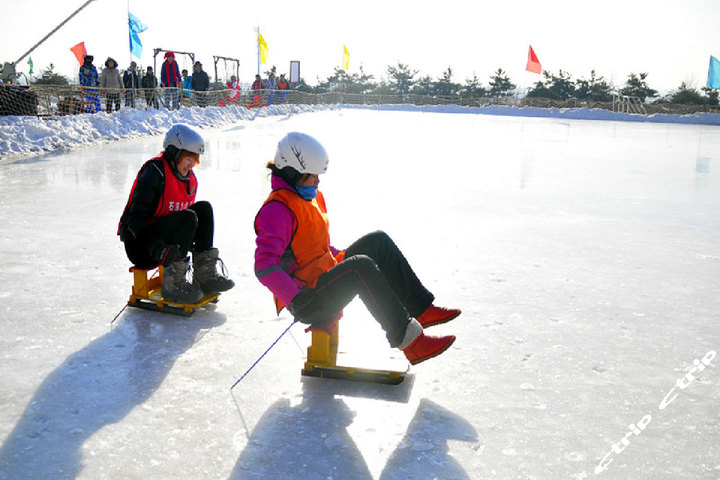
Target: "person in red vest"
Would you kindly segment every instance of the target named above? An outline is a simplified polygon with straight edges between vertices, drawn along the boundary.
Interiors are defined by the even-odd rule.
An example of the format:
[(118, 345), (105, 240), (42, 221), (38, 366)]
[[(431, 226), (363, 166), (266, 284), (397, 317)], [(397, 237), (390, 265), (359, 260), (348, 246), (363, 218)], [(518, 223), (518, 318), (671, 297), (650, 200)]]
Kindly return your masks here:
[(431, 336), (424, 333), (425, 328), (448, 322), (460, 315), (461, 310), (438, 307), (433, 304), (434, 296), (422, 284), (397, 246), (386, 233), (379, 231), (365, 235), (344, 250), (338, 250), (330, 244), (327, 212), (324, 197), (318, 189), (319, 175), (326, 172), (329, 160), (324, 148), (314, 137), (293, 131), (279, 142), (274, 160), (267, 165), (272, 175), (272, 191), (255, 217), (256, 244), (255, 257), (255, 273), (260, 282), (273, 293), (278, 313), (285, 306), (296, 320), (310, 325), (310, 329), (320, 329), (332, 334), (344, 308), (357, 294), (384, 330), (391, 346), (401, 349), (413, 365), (443, 353), (455, 341), (455, 336)]
[[(166, 300), (184, 304), (196, 303), (207, 293), (227, 291), (234, 286), (234, 282), (228, 278), (217, 248), (213, 248), (214, 218), (211, 204), (206, 201), (195, 202), (198, 183), (193, 168), (200, 163), (200, 155), (204, 153), (205, 141), (195, 129), (183, 124), (176, 124), (171, 127), (165, 135), (162, 152), (144, 164), (137, 175), (118, 226), (118, 234), (125, 247), (128, 258), (136, 267), (148, 269), (160, 264), (165, 267), (161, 292)], [(192, 283), (188, 282), (186, 275), (190, 267), (188, 252), (193, 252), (194, 273)], [(222, 272), (217, 271), (218, 262)]]
[(259, 107), (261, 98), (262, 83), (261, 78), (258, 73), (255, 77), (255, 81), (253, 82), (251, 87), (254, 93), (253, 95), (252, 106)]

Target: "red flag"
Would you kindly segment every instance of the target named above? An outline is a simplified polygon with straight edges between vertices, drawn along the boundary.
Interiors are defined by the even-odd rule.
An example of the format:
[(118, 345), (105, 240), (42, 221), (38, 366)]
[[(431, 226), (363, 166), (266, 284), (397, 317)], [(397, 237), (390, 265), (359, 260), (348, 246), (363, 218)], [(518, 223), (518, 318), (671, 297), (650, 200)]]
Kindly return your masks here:
[(69, 49), (74, 53), (74, 54), (78, 61), (81, 65), (84, 63), (84, 58), (87, 54), (86, 48), (85, 47), (84, 42), (81, 42)]
[(541, 65), (536, 54), (530, 45), (529, 50), (526, 71), (533, 72), (531, 73), (541, 74)]

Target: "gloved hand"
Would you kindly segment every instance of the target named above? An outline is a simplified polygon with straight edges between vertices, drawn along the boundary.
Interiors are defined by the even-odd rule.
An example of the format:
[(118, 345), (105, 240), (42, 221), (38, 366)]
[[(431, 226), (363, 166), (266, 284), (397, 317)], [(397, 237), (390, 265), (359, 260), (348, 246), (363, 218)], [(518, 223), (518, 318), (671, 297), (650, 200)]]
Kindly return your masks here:
[(319, 302), (315, 293), (312, 289), (304, 288), (295, 296), (287, 307), (288, 310), (298, 322), (312, 324), (312, 314), (319, 308)]

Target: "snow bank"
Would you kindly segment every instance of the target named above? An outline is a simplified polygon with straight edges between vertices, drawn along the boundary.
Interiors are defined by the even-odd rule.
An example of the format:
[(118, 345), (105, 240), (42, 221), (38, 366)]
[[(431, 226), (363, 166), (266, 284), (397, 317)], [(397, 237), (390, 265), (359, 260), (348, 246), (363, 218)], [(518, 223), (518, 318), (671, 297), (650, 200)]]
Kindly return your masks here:
[(720, 125), (720, 114), (714, 113), (699, 113), (686, 115), (672, 114), (658, 114), (646, 115), (614, 112), (602, 109), (572, 108), (561, 109), (555, 108), (520, 107), (497, 105), (482, 107), (464, 107), (452, 105), (424, 106), (406, 105), (362, 106), (350, 105), (343, 105), (343, 108), (368, 108), (378, 110), (389, 110), (416, 111), (447, 113), (459, 113), (527, 117), (547, 117), (568, 119), (585, 120), (625, 121), (636, 122), (675, 123), (714, 125)]
[(675, 115), (667, 114), (643, 115), (611, 112), (606, 110), (581, 108), (555, 109), (502, 106), (496, 105), (484, 107), (463, 107), (452, 105), (429, 106), (397, 105), (365, 106), (351, 105), (279, 105), (250, 110), (242, 106), (198, 108), (194, 107), (175, 110), (145, 110), (125, 108), (113, 114), (104, 113), (53, 117), (46, 119), (27, 116), (0, 116), (0, 163), (25, 157), (65, 149), (69, 149), (128, 138), (161, 134), (175, 123), (182, 122), (202, 128), (218, 127), (275, 115), (286, 115), (337, 108), (347, 108), (381, 110), (494, 115), (530, 117), (548, 117), (568, 119), (674, 123), (720, 125), (720, 114), (704, 113), (689, 115)]
[(124, 108), (113, 114), (102, 113), (52, 117), (45, 119), (29, 116), (8, 116), (0, 117), (0, 162), (65, 149), (69, 149), (123, 139), (160, 134), (165, 132), (172, 124), (181, 122), (202, 128), (219, 127), (257, 118), (278, 115), (287, 115), (330, 108), (326, 106), (282, 105), (250, 110), (242, 106), (200, 108), (196, 107), (173, 110), (145, 110)]

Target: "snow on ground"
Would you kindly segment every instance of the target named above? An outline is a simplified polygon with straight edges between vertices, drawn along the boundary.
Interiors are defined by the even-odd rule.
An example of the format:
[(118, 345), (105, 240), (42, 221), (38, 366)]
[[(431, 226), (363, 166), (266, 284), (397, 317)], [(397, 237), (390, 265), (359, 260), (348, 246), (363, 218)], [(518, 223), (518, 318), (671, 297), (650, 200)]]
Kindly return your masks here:
[[(91, 139), (79, 149), (6, 161), (1, 167), (0, 296), (0, 479), (256, 479), (393, 479), (562, 478), (637, 479), (720, 478), (720, 388), (718, 312), (720, 308), (720, 130), (713, 126), (460, 114), (428, 109), (310, 108), (300, 115), (280, 110), (210, 124), (199, 111), (164, 113), (156, 125), (140, 111), (113, 115), (138, 115), (136, 127), (147, 131), (111, 143)], [(300, 377), (308, 336), (296, 325), (231, 393), (229, 388), (291, 322), (286, 313), (276, 318), (269, 294), (253, 277), (254, 215), (269, 190), (266, 164), (279, 138), (291, 130), (310, 132), (325, 144), (332, 158), (328, 173), (320, 179), (329, 207), (333, 243), (342, 248), (367, 231), (383, 229), (394, 238), (440, 304), (464, 309), (459, 319), (433, 329), (459, 338), (444, 355), (413, 368), (405, 383), (394, 387)], [(217, 221), (215, 242), (236, 284), (216, 305), (187, 319), (128, 309), (111, 325), (130, 294), (129, 264), (114, 231), (138, 167), (162, 147), (161, 130), (178, 119), (203, 123), (209, 147), (198, 169), (199, 197), (213, 202)], [(354, 302), (343, 319), (341, 345), (355, 353), (384, 348), (384, 338), (360, 303)], [(103, 114), (75, 121), (100, 122), (95, 130), (104, 133)]]
[(52, 117), (48, 118), (5, 116), (0, 118), (0, 163), (28, 156), (115, 141), (121, 139), (155, 135), (167, 130), (174, 123), (181, 122), (205, 128), (226, 126), (242, 121), (276, 115), (286, 115), (337, 108), (352, 108), (419, 112), (481, 114), (490, 115), (595, 120), (720, 125), (720, 114), (706, 113), (687, 115), (666, 114), (644, 115), (611, 112), (606, 110), (581, 108), (559, 109), (554, 108), (548, 109), (529, 107), (520, 108), (496, 105), (483, 107), (461, 107), (452, 105), (434, 106), (393, 105), (371, 106), (343, 105), (277, 105), (251, 110), (242, 106), (197, 108), (182, 108), (176, 111), (151, 109), (145, 110), (124, 108), (113, 114), (102, 113)]

